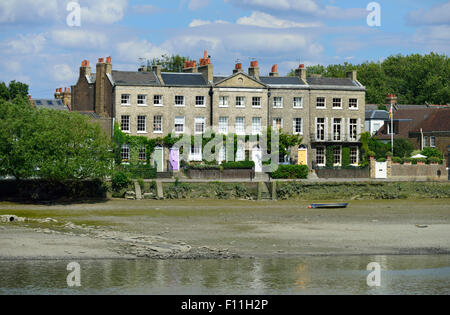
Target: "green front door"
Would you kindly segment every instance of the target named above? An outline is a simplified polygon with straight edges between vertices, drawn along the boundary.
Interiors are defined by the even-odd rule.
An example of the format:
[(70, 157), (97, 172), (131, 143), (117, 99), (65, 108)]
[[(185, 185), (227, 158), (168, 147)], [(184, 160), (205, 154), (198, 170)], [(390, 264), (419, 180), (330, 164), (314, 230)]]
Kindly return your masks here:
[(158, 147), (155, 149), (154, 158), (154, 165), (157, 170), (157, 172), (164, 172), (164, 149), (160, 147)]

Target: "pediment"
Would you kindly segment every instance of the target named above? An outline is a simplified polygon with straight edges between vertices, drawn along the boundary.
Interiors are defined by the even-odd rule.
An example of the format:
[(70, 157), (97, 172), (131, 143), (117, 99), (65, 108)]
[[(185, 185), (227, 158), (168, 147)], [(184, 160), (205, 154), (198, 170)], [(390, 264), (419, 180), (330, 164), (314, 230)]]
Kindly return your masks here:
[(252, 77), (241, 72), (242, 73), (237, 73), (220, 81), (215, 84), (218, 87), (227, 87), (240, 88), (266, 88), (266, 85), (258, 81)]

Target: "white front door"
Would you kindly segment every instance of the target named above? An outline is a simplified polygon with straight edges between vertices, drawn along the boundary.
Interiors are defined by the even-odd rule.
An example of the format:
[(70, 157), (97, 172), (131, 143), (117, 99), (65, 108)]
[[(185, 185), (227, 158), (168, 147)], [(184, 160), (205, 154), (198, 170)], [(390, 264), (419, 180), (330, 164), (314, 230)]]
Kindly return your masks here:
[(376, 179), (387, 179), (387, 162), (376, 162)]
[(262, 153), (261, 149), (255, 146), (252, 151), (252, 159), (255, 164), (255, 172), (258, 173), (262, 173), (263, 169), (262, 168)]

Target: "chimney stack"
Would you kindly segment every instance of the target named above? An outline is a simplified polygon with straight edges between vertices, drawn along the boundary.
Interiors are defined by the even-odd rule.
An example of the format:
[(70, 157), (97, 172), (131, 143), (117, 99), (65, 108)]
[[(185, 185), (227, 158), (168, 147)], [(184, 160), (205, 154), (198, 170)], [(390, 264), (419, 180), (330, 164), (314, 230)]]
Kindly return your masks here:
[(276, 64), (272, 66), (272, 69), (269, 75), (271, 77), (278, 77), (279, 75), (277, 71), (277, 64)]
[(242, 67), (242, 63), (236, 63), (235, 68), (233, 71), (233, 74), (240, 72), (243, 72)]
[(96, 72), (95, 95), (95, 112), (99, 115), (103, 117), (107, 117), (106, 106), (106, 86), (108, 65), (104, 62), (104, 58), (99, 58), (96, 67)]
[(255, 78), (255, 79), (259, 81), (260, 79), (260, 69), (258, 64), (258, 60), (257, 62), (256, 60), (251, 62), (249, 70), (249, 76), (251, 76)]
[(197, 67), (197, 63), (194, 59), (194, 61), (190, 61), (188, 60), (186, 61), (185, 62), (183, 72), (186, 73), (197, 73), (198, 71)]
[(349, 71), (351, 72), (347, 72), (347, 77), (351, 79), (352, 81), (356, 82), (357, 80), (357, 71)]
[(85, 61), (82, 61), (80, 69), (80, 77), (86, 76), (90, 76), (91, 74), (91, 69), (90, 64), (88, 60), (83, 60)]
[(110, 56), (106, 58), (106, 73), (111, 75), (112, 73), (112, 59)]
[(152, 71), (153, 71), (155, 75), (158, 79), (160, 81), (161, 85), (164, 85), (164, 81), (163, 81), (161, 73), (162, 72), (161, 67), (160, 65), (155, 65), (153, 66), (152, 67)]
[(307, 77), (307, 71), (304, 64), (300, 64), (298, 69), (295, 70), (295, 72), (296, 76), (300, 78), (306, 85), (307, 83), (306, 79)]
[(386, 104), (389, 106), (396, 105), (398, 99), (396, 94), (387, 94), (386, 100)]
[(198, 68), (198, 72), (202, 74), (207, 82), (212, 84), (214, 75), (213, 70), (213, 65), (211, 64), (211, 60), (210, 56), (207, 55), (207, 51), (205, 49), (204, 54), (204, 58), (200, 59), (200, 65)]

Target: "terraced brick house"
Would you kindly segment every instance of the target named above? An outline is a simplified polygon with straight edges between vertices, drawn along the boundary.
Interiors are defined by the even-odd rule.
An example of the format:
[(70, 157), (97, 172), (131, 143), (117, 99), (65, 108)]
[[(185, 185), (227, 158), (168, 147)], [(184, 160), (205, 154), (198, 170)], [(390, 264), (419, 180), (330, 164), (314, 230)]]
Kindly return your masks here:
[[(72, 107), (74, 111), (91, 112), (101, 117), (106, 117), (119, 124), (123, 132), (152, 138), (184, 133), (201, 134), (208, 128), (213, 128), (217, 132), (225, 134), (261, 134), (269, 125), (291, 134), (298, 134), (304, 137), (303, 145), (291, 149), (291, 155), (286, 158), (287, 162), (317, 166), (325, 166), (327, 147), (333, 146), (333, 157), (334, 165), (339, 166), (342, 162), (342, 148), (349, 145), (351, 154), (351, 163), (355, 165), (359, 164), (360, 134), (364, 131), (365, 109), (365, 87), (357, 81), (357, 72), (350, 72), (346, 78), (307, 77), (305, 65), (300, 65), (293, 77), (279, 76), (276, 64), (267, 76), (261, 75), (258, 61), (251, 62), (248, 72), (244, 72), (241, 63), (237, 63), (229, 76), (215, 76), (211, 59), (206, 53), (197, 65), (196, 61), (186, 61), (184, 70), (179, 73), (163, 73), (158, 65), (150, 69), (142, 68), (138, 71), (129, 72), (113, 70), (110, 56), (105, 61), (102, 57), (96, 65), (96, 74), (92, 73), (88, 61), (83, 61), (80, 70), (80, 76), (76, 85), (72, 87)], [(238, 148), (237, 159), (242, 160), (249, 156), (249, 149)], [(192, 149), (192, 159), (201, 159), (201, 153), (197, 147)]]

